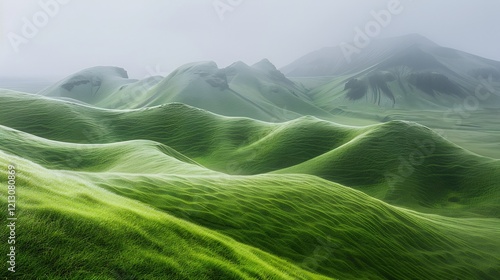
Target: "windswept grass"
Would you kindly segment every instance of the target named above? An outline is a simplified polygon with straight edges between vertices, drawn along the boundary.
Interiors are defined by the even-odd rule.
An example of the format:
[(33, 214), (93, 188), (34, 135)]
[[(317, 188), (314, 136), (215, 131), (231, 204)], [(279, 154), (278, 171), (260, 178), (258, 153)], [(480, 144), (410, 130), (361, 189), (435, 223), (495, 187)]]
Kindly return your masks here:
[[(193, 161), (215, 171), (238, 175), (248, 175), (272, 172), (310, 174), (357, 189), (387, 202), (425, 212), (456, 216), (468, 215), (498, 217), (499, 202), (495, 199), (499, 191), (498, 180), (500, 174), (499, 161), (473, 154), (445, 140), (428, 128), (412, 123), (396, 121), (360, 128), (339, 125), (311, 117), (306, 117), (280, 124), (270, 124), (242, 118), (227, 118), (181, 104), (173, 104), (141, 110), (123, 111), (103, 110), (26, 95), (5, 94), (0, 100), (5, 108), (0, 114), (0, 123), (48, 139), (77, 143), (110, 143), (143, 139), (160, 143), (178, 151), (188, 163)], [(129, 148), (127, 153), (161, 156), (161, 150), (139, 148)], [(163, 168), (144, 157), (144, 170), (154, 173)], [(73, 170), (85, 170), (85, 162), (96, 162), (91, 156), (87, 161), (73, 162), (74, 166), (64, 167)], [(105, 148), (101, 147), (102, 152), (99, 161), (105, 162), (123, 155), (104, 152)], [(51, 152), (51, 163), (73, 152), (63, 151), (55, 154)], [(122, 162), (116, 161), (115, 171), (121, 170)], [(18, 155), (26, 154), (30, 149), (20, 149)], [(84, 159), (86, 151), (80, 151), (77, 156)], [(37, 146), (32, 154), (42, 153)], [(152, 146), (163, 147), (151, 142)]]
[[(124, 198), (141, 202), (153, 212), (159, 211), (217, 232), (238, 242), (266, 252), (287, 261), (300, 268), (334, 278), (379, 279), (394, 277), (401, 279), (424, 277), (428, 279), (443, 278), (450, 275), (465, 276), (469, 278), (494, 279), (500, 271), (498, 255), (490, 252), (500, 252), (500, 246), (496, 237), (499, 232), (498, 219), (478, 219), (448, 218), (414, 212), (392, 206), (355, 190), (310, 175), (268, 174), (249, 176), (228, 175), (207, 170), (188, 160), (177, 160), (175, 151), (160, 153), (150, 141), (134, 141), (122, 143), (95, 145), (64, 144), (45, 140), (3, 127), (5, 140), (0, 145), (11, 153), (19, 154), (26, 149), (34, 152), (21, 155), (54, 169), (50, 170), (16, 159), (9, 160), (23, 162), (26, 166), (20, 168), (20, 186), (30, 186), (23, 189), (23, 211), (27, 213), (42, 211), (33, 220), (40, 219), (52, 226), (50, 219), (60, 220), (60, 225), (79, 229), (75, 234), (90, 230), (78, 224), (82, 219), (64, 215), (81, 215), (97, 223), (96, 232), (104, 232), (106, 236), (113, 236), (108, 227), (120, 217), (128, 221), (123, 226), (144, 228), (142, 234), (160, 235), (151, 224), (156, 223), (142, 216), (130, 218), (124, 209), (134, 210), (137, 204)], [(41, 159), (60, 153), (70, 153), (74, 149), (85, 163), (81, 169), (69, 168), (62, 160), (59, 165), (49, 164)], [(123, 239), (117, 238), (115, 242), (96, 241), (95, 252), (104, 250), (96, 247), (103, 246), (111, 251), (121, 250)], [(170, 252), (169, 244), (177, 243), (156, 241), (165, 253)], [(147, 165), (147, 159), (155, 159), (161, 166)], [(129, 238), (144, 240), (144, 236), (132, 234)], [(241, 277), (229, 274), (222, 277), (235, 280)], [(220, 269), (235, 270), (230, 263)], [(86, 236), (79, 246), (91, 241)], [(140, 224), (139, 219), (144, 219), (148, 226)], [(24, 146), (15, 146), (23, 138)], [(140, 242), (135, 248), (147, 246)], [(68, 233), (67, 227), (58, 230)], [(29, 233), (28, 236), (36, 236), (40, 233)], [(200, 271), (208, 269), (200, 264)], [(51, 245), (57, 238), (48, 240)], [(37, 244), (32, 239), (27, 244)], [(106, 162), (98, 160), (102, 155)], [(107, 217), (101, 221), (95, 217)], [(48, 267), (44, 262), (40, 267)], [(49, 162), (58, 162), (54, 158)]]
[(500, 275), (499, 210), (499, 161), (474, 154), (442, 138), (428, 128), (412, 123), (397, 121), (363, 127), (343, 126), (311, 117), (306, 117), (280, 124), (270, 124), (249, 119), (224, 117), (181, 104), (170, 104), (146, 109), (121, 111), (105, 110), (23, 94), (3, 92), (0, 99), (0, 144), (0, 183), (5, 185), (7, 164), (14, 161), (18, 171), (19, 254), (17, 259), (20, 277), (39, 275), (48, 279), (87, 278), (120, 279), (326, 279), (498, 279)]
[(121, 195), (145, 202), (176, 216), (217, 231), (246, 244), (259, 248), (321, 274), (342, 279), (444, 279), (448, 277), (465, 277), (469, 279), (495, 279), (500, 273), (499, 259), (500, 246), (496, 237), (500, 232), (498, 219), (457, 219), (421, 214), (391, 206), (352, 189), (307, 175), (262, 175), (246, 177), (194, 176), (186, 178), (181, 177), (101, 174), (82, 174), (100, 186)]
[[(16, 246), (17, 250), (15, 279), (109, 279), (326, 279), (326, 277), (312, 274), (290, 263), (262, 251), (237, 242), (213, 231), (186, 222), (139, 202), (105, 191), (89, 181), (73, 174), (45, 169), (20, 158), (0, 152), (0, 174), (2, 186), (6, 184), (6, 172), (8, 163), (14, 163), (18, 172), (17, 185), (18, 213)], [(3, 188), (0, 207), (6, 210), (5, 188)], [(0, 273), (1, 277), (12, 277), (12, 273), (3, 268)], [(6, 227), (2, 227), (2, 236), (6, 234)]]

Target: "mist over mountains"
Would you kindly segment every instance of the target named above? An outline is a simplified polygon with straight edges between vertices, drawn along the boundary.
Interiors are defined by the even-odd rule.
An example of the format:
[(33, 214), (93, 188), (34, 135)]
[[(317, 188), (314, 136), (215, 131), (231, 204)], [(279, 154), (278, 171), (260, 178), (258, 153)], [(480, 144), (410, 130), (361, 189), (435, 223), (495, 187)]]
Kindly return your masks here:
[(120, 109), (153, 106), (171, 102), (180, 102), (227, 116), (244, 116), (268, 121), (289, 119), (302, 115), (311, 115), (319, 117), (329, 117), (340, 106), (363, 106), (367, 103), (386, 108), (444, 109), (453, 107), (467, 98), (474, 98), (480, 107), (496, 108), (500, 106), (499, 96), (485, 93), (481, 87), (486, 81), (491, 90), (500, 87), (500, 63), (448, 48), (441, 47), (422, 36), (413, 34), (401, 37), (375, 40), (348, 62), (340, 47), (325, 48), (306, 55), (279, 70), (266, 58), (251, 67), (240, 61), (221, 69), (213, 62), (200, 62), (183, 65), (166, 77), (152, 77), (142, 80), (129, 79), (125, 70), (111, 67), (95, 67), (72, 75), (39, 93), (51, 97), (68, 98), (105, 108)]

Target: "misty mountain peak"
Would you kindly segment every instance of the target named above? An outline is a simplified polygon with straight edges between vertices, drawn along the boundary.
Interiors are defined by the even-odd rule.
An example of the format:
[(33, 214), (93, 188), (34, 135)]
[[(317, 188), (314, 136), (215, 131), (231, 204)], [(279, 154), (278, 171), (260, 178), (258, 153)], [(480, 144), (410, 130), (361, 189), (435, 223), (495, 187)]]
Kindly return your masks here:
[(226, 68), (227, 71), (231, 71), (234, 70), (238, 71), (251, 69), (251, 67), (247, 65), (247, 64), (242, 61), (238, 61), (233, 63), (227, 67)]
[(265, 58), (251, 66), (253, 67), (252, 68), (263, 71), (276, 71), (277, 69), (274, 64), (273, 64), (266, 58)]
[(69, 79), (75, 76), (85, 76), (106, 77), (115, 77), (129, 79), (128, 74), (126, 70), (124, 68), (112, 66), (94, 66), (96, 67), (91, 67), (80, 71), (66, 78)]
[(178, 68), (172, 73), (176, 74), (180, 74), (183, 73), (188, 72), (200, 75), (202, 76), (208, 73), (219, 70), (217, 64), (213, 61), (203, 61), (199, 62), (196, 62), (190, 63), (183, 65)]
[[(284, 74), (288, 76), (302, 76), (306, 77), (315, 76), (333, 76), (348, 73), (355, 73), (391, 59), (395, 56), (402, 56), (419, 51), (431, 55), (442, 48), (437, 44), (422, 35), (415, 33), (397, 37), (387, 38), (380, 38), (369, 40), (364, 40), (361, 46), (358, 37), (354, 42), (348, 43), (334, 47), (327, 47), (307, 54), (281, 69)], [(351, 53), (345, 53), (345, 46), (349, 46), (350, 50), (355, 50)]]
[(389, 40), (394, 40), (395, 42), (404, 43), (411, 45), (416, 45), (429, 46), (438, 47), (439, 45), (434, 42), (426, 37), (417, 33), (411, 33), (413, 34), (404, 35), (402, 36), (385, 39), (386, 40), (391, 41)]

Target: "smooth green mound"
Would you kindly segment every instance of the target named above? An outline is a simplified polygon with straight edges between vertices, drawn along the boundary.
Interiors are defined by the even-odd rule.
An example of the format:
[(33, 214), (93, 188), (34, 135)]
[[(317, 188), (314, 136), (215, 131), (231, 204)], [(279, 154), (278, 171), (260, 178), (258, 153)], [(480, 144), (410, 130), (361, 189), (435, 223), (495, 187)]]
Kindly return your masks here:
[[(421, 211), (456, 216), (463, 215), (497, 217), (500, 204), (495, 198), (499, 192), (500, 164), (498, 160), (478, 156), (459, 147), (444, 139), (428, 128), (412, 123), (396, 121), (361, 128), (344, 126), (306, 116), (286, 123), (272, 124), (241, 118), (227, 118), (181, 104), (172, 104), (140, 110), (122, 111), (110, 111), (42, 98), (32, 95), (19, 95), (7, 93), (0, 100), (5, 109), (0, 112), (0, 123), (44, 138), (67, 142), (88, 143), (110, 143), (143, 139), (158, 142), (174, 149), (189, 159), (183, 160), (189, 162), (194, 161), (213, 170), (229, 174), (250, 175), (270, 172), (313, 175), (357, 189), (387, 202)], [(86, 163), (82, 161), (66, 169), (84, 169)], [(155, 163), (151, 161), (145, 163), (145, 170), (162, 170), (156, 167), (146, 168)], [(102, 162), (111, 160), (116, 155), (103, 157)], [(56, 163), (61, 155), (52, 155)], [(156, 149), (154, 153), (160, 156), (163, 152)], [(87, 162), (95, 162), (96, 158), (89, 158)], [(130, 153), (141, 153), (142, 148)]]
[(122, 278), (127, 276), (152, 279), (167, 275), (179, 279), (319, 279), (323, 276), (344, 279), (443, 279), (464, 277), (468, 279), (497, 279), (500, 274), (499, 211), (499, 161), (474, 154), (444, 139), (428, 128), (414, 123), (395, 121), (363, 127), (344, 126), (310, 117), (278, 124), (265, 123), (249, 119), (224, 117), (181, 104), (171, 104), (138, 110), (105, 110), (24, 94), (2, 92), (1, 97), (0, 127), (1, 173), (5, 181), (8, 162), (14, 162), (18, 168), (19, 217), (25, 226), (19, 228), (19, 269), (52, 279), (81, 277)]
[[(14, 162), (18, 173), (17, 182), (17, 238), (16, 279), (61, 279), (257, 279), (326, 279), (326, 277), (312, 274), (290, 263), (262, 251), (237, 242), (213, 231), (186, 222), (144, 204), (106, 191), (72, 173), (49, 170), (20, 158), (0, 152), (1, 180), (2, 185), (6, 185), (7, 165)], [(0, 207), (7, 209), (4, 187)], [(12, 275), (4, 268), (0, 274), (6, 278)], [(3, 226), (2, 235), (8, 234), (7, 228)]]
[(248, 244), (284, 258), (304, 267), (325, 275), (342, 279), (385, 279), (393, 277), (400, 279), (441, 279), (452, 276), (464, 276), (468, 278), (493, 279), (500, 271), (497, 265), (500, 260), (497, 255), (483, 252), (485, 246), (498, 253), (500, 246), (496, 237), (500, 232), (498, 219), (478, 219), (462, 220), (422, 214), (393, 207), (357, 191), (310, 176), (292, 175), (262, 175), (246, 177), (231, 177), (207, 176), (185, 178), (168, 176), (114, 175), (86, 175), (102, 187), (122, 195), (142, 201), (179, 217), (218, 231), (243, 243)]
[[(276, 175), (232, 176), (200, 170), (197, 165), (179, 161), (170, 161), (164, 170), (176, 170), (191, 165), (190, 174), (139, 174), (131, 168), (141, 164), (141, 154), (127, 154), (130, 169), (117, 172), (97, 161), (93, 167), (87, 166), (84, 171), (65, 171), (49, 170), (5, 155), (10, 162), (16, 162), (19, 175), (18, 182), (23, 198), (18, 207), (34, 231), (22, 234), (30, 240), (19, 239), (19, 244), (31, 244), (34, 250), (24, 256), (36, 255), (36, 248), (52, 247), (51, 252), (59, 255), (51, 266), (47, 262), (56, 256), (48, 254), (47, 261), (39, 260), (34, 262), (38, 267), (52, 267), (61, 273), (61, 278), (116, 273), (121, 261), (142, 273), (154, 275), (183, 275), (188, 266), (200, 267), (186, 277), (203, 279), (202, 271), (211, 271), (212, 262), (219, 265), (219, 269), (206, 279), (218, 278), (237, 279), (246, 274), (238, 272), (243, 267), (239, 261), (222, 259), (216, 254), (247, 255), (243, 250), (206, 242), (209, 248), (191, 249), (193, 256), (185, 253), (183, 247), (171, 249), (169, 243), (179, 247), (179, 241), (167, 234), (172, 230), (190, 243), (198, 244), (190, 228), (175, 228), (172, 216), (165, 215), (163, 223), (156, 209), (223, 234), (243, 244), (249, 245), (286, 260), (297, 266), (331, 277), (383, 279), (391, 276), (439, 278), (454, 274), (458, 267), (463, 275), (473, 278), (493, 279), (499, 271), (493, 267), (499, 260), (496, 256), (482, 253), (483, 246), (498, 252), (500, 244), (496, 241), (498, 219), (456, 219), (425, 215), (393, 207), (354, 190), (309, 175)], [(98, 155), (103, 151), (93, 145), (64, 144), (63, 151), (70, 150), (70, 146), (82, 152), (84, 161), (93, 154)], [(147, 141), (136, 141), (131, 143), (101, 145), (109, 152), (126, 152), (129, 144), (150, 149)], [(110, 264), (103, 267), (101, 263), (79, 264), (88, 258), (94, 259), (107, 254)], [(169, 265), (180, 258), (175, 252), (182, 253), (187, 260), (198, 259), (199, 263)], [(40, 147), (43, 140), (16, 133), (25, 138), (25, 142)], [(131, 253), (135, 249), (145, 253), (144, 259), (157, 258), (156, 262), (144, 264), (140, 255)], [(57, 269), (66, 265), (70, 267), (82, 267), (80, 271), (72, 272)], [(83, 251), (69, 259), (62, 256), (74, 251), (75, 246)], [(203, 255), (202, 251), (214, 252), (210, 245), (216, 246), (215, 254)], [(128, 200), (123, 197), (141, 201), (143, 205)], [(120, 266), (124, 273), (130, 273), (127, 267)], [(53, 149), (57, 149), (57, 142), (50, 142)], [(150, 243), (154, 252), (145, 251)], [(95, 237), (89, 237), (89, 232), (96, 232)], [(212, 258), (210, 262), (204, 263), (205, 258)], [(61, 249), (73, 243), (70, 249)], [(167, 266), (157, 260), (166, 260)], [(42, 223), (47, 226), (40, 232)], [(103, 190), (113, 191), (117, 196)], [(133, 254), (134, 260), (126, 257)], [(155, 213), (154, 220), (149, 212)], [(260, 272), (265, 275), (271, 272)]]
[(478, 156), (447, 141), (426, 127), (414, 123), (394, 121), (371, 127), (342, 146), (295, 166), (277, 171), (282, 174), (293, 173), (311, 174), (361, 190), (372, 196), (393, 204), (432, 213), (460, 216), (466, 212), (498, 218), (500, 203), (497, 198), (500, 194), (499, 182), (500, 178), (500, 160)]

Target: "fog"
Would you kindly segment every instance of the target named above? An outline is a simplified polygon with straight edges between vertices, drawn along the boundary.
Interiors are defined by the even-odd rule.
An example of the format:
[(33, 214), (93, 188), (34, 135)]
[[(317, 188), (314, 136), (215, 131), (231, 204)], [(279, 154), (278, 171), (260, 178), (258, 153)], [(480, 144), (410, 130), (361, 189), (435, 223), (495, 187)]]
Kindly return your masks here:
[(63, 77), (85, 68), (100, 65), (119, 66), (125, 68), (131, 77), (139, 78), (155, 74), (165, 75), (182, 64), (197, 61), (214, 60), (221, 68), (239, 60), (252, 64), (266, 57), (278, 67), (284, 66), (303, 55), (315, 50), (353, 40), (356, 28), (364, 29), (369, 22), (374, 20), (374, 14), (393, 8), (397, 10), (372, 37), (383, 38), (418, 33), (441, 45), (458, 49), (488, 58), (500, 60), (496, 27), (500, 1), (481, 0), (477, 1), (429, 0), (383, 0), (379, 1), (351, 0), (190, 0), (133, 0), (1, 0), (0, 76), (45, 77)]

